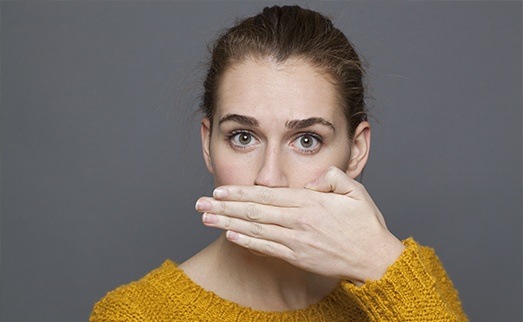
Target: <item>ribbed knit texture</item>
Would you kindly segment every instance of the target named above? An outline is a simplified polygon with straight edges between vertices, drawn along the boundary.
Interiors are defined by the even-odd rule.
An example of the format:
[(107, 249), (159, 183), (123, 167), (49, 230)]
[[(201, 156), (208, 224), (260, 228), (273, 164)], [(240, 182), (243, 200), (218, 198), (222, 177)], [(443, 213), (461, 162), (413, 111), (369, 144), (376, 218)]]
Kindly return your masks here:
[(437, 257), (432, 249), (420, 246), (410, 238), (404, 241), (407, 248), (379, 281), (370, 281), (359, 287), (347, 281), (341, 281), (335, 289), (321, 301), (304, 309), (282, 312), (269, 312), (253, 310), (223, 299), (211, 292), (205, 290), (194, 282), (170, 260), (165, 261), (160, 267), (152, 271), (140, 280), (120, 287), (110, 292), (95, 305), (90, 318), (90, 322), (107, 321), (467, 321), (456, 291)]

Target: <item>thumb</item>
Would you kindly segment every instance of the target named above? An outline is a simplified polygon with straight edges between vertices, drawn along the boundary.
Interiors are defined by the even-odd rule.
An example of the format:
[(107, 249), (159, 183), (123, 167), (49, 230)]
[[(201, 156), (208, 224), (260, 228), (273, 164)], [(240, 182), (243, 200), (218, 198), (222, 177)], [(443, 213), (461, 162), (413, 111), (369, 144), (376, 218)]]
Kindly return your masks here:
[(387, 227), (383, 216), (364, 187), (358, 182), (351, 178), (343, 171), (333, 166), (331, 166), (317, 179), (306, 184), (304, 188), (311, 190), (328, 193), (335, 193), (340, 195), (344, 195), (354, 200), (364, 201), (372, 209), (381, 225), (385, 228)]
[(353, 180), (344, 172), (337, 167), (331, 166), (322, 174), (317, 179), (310, 182), (305, 185), (305, 188), (308, 189), (320, 192), (331, 192), (344, 195), (350, 195), (354, 190), (355, 186)]

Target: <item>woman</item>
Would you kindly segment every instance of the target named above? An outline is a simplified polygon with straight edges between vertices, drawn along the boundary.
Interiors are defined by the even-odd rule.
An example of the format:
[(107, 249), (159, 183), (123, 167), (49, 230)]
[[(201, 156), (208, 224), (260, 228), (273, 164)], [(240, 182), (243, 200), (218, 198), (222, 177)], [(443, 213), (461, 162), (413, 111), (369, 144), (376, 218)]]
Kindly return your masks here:
[(387, 228), (382, 215), (362, 185), (355, 180), (361, 173), (368, 159), (370, 144), (370, 126), (366, 119), (362, 63), (349, 41), (329, 20), (318, 13), (297, 7), (279, 7), (275, 6), (228, 29), (215, 43), (203, 94), (201, 132), (204, 159), (217, 187), (211, 197), (202, 197), (195, 203), (204, 224), (225, 231), (216, 241), (179, 266), (169, 260), (140, 280), (112, 291), (95, 306), (90, 321), (224, 321), (285, 320), (308, 321), (407, 321), (466, 321), (456, 292), (434, 252), (410, 239), (400, 242)]

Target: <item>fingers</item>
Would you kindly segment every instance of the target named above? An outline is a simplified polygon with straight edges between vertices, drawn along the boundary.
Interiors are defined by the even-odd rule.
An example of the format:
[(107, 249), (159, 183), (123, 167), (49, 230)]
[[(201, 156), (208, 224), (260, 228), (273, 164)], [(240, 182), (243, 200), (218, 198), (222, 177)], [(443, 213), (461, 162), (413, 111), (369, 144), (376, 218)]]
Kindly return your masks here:
[(317, 179), (305, 185), (305, 189), (279, 188), (273, 188), (261, 186), (222, 186), (215, 189), (213, 193), (214, 198), (220, 200), (231, 200), (245, 202), (251, 202), (260, 204), (277, 206), (282, 207), (297, 207), (302, 206), (304, 200), (308, 200), (313, 197), (307, 189), (322, 192), (333, 192), (339, 194), (352, 196), (353, 193), (358, 190), (361, 184), (348, 176), (345, 172), (333, 166), (331, 166)]
[(261, 239), (256, 238), (233, 231), (227, 231), (226, 238), (230, 241), (238, 245), (248, 249), (262, 254), (267, 256), (280, 258), (283, 259), (287, 259), (291, 258), (292, 254), (292, 250), (289, 248), (279, 243), (273, 241)]
[(307, 199), (308, 190), (302, 189), (280, 188), (273, 188), (261, 186), (222, 186), (215, 189), (213, 193), (213, 198), (221, 200), (232, 200), (244, 202), (251, 202), (265, 205), (269, 205), (283, 207), (296, 207), (300, 206), (300, 202)]
[(318, 178), (315, 180), (306, 184), (305, 187), (307, 189), (313, 190), (321, 192), (332, 192), (334, 193), (352, 196), (357, 189), (361, 186), (358, 182), (349, 177), (346, 173), (339, 169), (333, 166), (331, 166)]
[(258, 239), (263, 239), (269, 241), (281, 242), (289, 238), (292, 232), (288, 229), (280, 226), (268, 224), (264, 224), (257, 222), (252, 222), (220, 215), (205, 213), (202, 216), (202, 222), (207, 226), (238, 233)]
[(291, 226), (295, 216), (294, 212), (295, 208), (283, 208), (250, 202), (228, 201), (217, 200), (212, 198), (203, 197), (198, 200), (196, 204), (196, 210), (200, 212), (231, 217), (253, 222), (257, 222), (267, 224), (273, 224), (286, 227)]
[(323, 173), (319, 178), (305, 185), (305, 188), (321, 192), (331, 192), (349, 197), (354, 200), (365, 201), (376, 210), (371, 213), (375, 213), (378, 220), (383, 227), (387, 227), (383, 216), (379, 210), (378, 210), (364, 186), (362, 184), (351, 178), (343, 171), (331, 165), (328, 170)]

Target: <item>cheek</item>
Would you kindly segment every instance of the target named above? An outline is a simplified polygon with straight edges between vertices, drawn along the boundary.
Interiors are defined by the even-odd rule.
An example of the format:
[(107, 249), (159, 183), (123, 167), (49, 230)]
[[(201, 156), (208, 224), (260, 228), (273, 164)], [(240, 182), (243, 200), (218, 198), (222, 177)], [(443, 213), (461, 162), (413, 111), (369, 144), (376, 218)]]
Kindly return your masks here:
[(327, 153), (320, 156), (309, 158), (304, 158), (300, 156), (295, 159), (293, 158), (287, 162), (287, 170), (289, 181), (289, 186), (292, 188), (303, 188), (305, 184), (316, 179), (326, 172), (330, 166), (334, 166), (345, 172), (347, 171), (349, 162), (348, 154), (332, 153)]
[(254, 160), (247, 160), (231, 153), (232, 154), (224, 154), (222, 153), (213, 155), (212, 161), (214, 176), (214, 183), (216, 187), (223, 185), (253, 185), (255, 180), (255, 170), (253, 166), (255, 164)]
[(311, 165), (300, 163), (299, 165), (292, 168), (287, 171), (288, 177), (289, 188), (304, 188), (305, 184), (314, 180), (318, 178), (328, 167), (328, 166), (325, 167), (311, 164)]
[(223, 185), (236, 185), (243, 184), (239, 182), (241, 177), (238, 175), (238, 171), (236, 171), (234, 166), (231, 166), (219, 164), (214, 164), (214, 183), (216, 187)]

